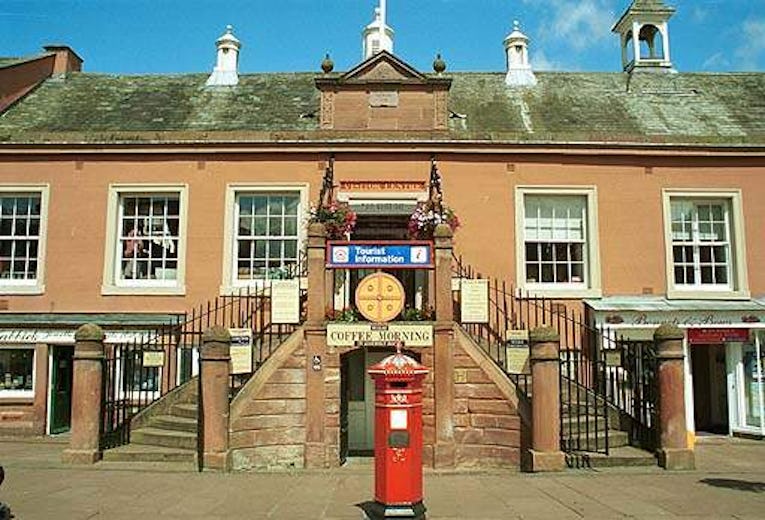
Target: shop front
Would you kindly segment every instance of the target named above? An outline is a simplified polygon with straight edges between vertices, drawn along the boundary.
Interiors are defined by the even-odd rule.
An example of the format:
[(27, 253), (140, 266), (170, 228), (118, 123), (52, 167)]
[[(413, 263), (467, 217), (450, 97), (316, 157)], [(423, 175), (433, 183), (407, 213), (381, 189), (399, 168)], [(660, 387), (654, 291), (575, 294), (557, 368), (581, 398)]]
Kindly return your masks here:
[(664, 322), (676, 325), (685, 331), (684, 347), (685, 357), (685, 394), (687, 426), (690, 433), (689, 443), (695, 443), (696, 438), (714, 434), (753, 436), (762, 439), (765, 435), (764, 399), (765, 395), (765, 303), (759, 300), (739, 301), (675, 301), (658, 298), (609, 297), (603, 299), (586, 301), (589, 322), (610, 336), (636, 342), (650, 340), (655, 329)]

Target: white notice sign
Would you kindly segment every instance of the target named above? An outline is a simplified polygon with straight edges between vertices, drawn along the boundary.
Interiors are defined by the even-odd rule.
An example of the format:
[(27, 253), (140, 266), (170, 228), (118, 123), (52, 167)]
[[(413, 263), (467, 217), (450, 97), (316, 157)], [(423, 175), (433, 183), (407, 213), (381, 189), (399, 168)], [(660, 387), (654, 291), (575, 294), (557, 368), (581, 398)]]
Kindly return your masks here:
[(230, 328), (229, 332), (231, 336), (230, 356), (231, 370), (231, 374), (245, 374), (252, 373), (252, 329), (238, 329)]
[(300, 321), (300, 288), (298, 279), (292, 280), (275, 280), (271, 281), (271, 323), (276, 324), (298, 324)]
[(144, 368), (164, 367), (164, 351), (142, 351), (142, 363)]
[(461, 323), (489, 323), (489, 280), (473, 280), (463, 279), (461, 285), (461, 294), (460, 298), (461, 310)]

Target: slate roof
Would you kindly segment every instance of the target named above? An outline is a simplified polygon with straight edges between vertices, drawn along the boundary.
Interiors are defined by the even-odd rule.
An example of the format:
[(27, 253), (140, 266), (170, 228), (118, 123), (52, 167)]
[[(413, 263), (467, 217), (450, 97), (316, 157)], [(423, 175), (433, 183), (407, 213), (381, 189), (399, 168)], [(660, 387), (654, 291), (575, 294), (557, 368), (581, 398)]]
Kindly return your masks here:
[(0, 117), (0, 146), (11, 143), (144, 142), (220, 141), (224, 142), (287, 141), (424, 141), (482, 141), (512, 143), (590, 143), (737, 146), (765, 147), (765, 73), (717, 74), (644, 74), (539, 72), (537, 87), (525, 89), (506, 88), (503, 73), (451, 73), (453, 81), (448, 108), (452, 113), (449, 132), (405, 133), (384, 134), (371, 132), (339, 133), (318, 129), (319, 93), (314, 84), (315, 73), (242, 74), (238, 87), (204, 87), (207, 74), (126, 76), (78, 73), (63, 79), (50, 79)]

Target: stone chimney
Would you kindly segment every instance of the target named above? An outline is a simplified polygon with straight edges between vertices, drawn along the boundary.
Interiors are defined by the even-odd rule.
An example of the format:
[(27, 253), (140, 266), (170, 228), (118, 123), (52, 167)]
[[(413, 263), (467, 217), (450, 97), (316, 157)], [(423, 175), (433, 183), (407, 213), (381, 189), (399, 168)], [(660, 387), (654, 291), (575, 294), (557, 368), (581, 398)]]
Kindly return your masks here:
[(504, 43), (507, 66), (506, 85), (513, 87), (532, 87), (536, 85), (537, 81), (532, 69), (529, 61), (528, 46), (529, 38), (520, 31), (520, 25), (518, 21), (514, 21), (514, 30), (505, 38)]
[(74, 72), (81, 72), (83, 61), (74, 51), (71, 47), (64, 45), (47, 45), (42, 48), (47, 52), (54, 55), (54, 63), (52, 76), (65, 76), (69, 73)]
[(212, 73), (205, 84), (208, 86), (234, 86), (238, 84), (238, 59), (241, 43), (233, 34), (233, 27), (228, 25), (224, 34), (216, 41), (217, 49), (217, 61)]

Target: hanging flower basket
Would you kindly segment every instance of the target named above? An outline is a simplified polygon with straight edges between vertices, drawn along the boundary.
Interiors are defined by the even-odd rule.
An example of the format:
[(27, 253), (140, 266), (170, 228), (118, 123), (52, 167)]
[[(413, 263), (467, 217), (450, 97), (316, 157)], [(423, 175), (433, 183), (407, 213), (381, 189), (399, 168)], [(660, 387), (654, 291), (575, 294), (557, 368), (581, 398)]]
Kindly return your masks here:
[(453, 233), (459, 228), (460, 224), (459, 220), (454, 210), (445, 205), (441, 205), (439, 210), (431, 201), (418, 204), (411, 216), (409, 221), (408, 228), (409, 237), (414, 240), (432, 240), (436, 227), (440, 224), (447, 224), (451, 229)]
[(333, 202), (329, 205), (312, 206), (310, 212), (310, 223), (318, 222), (324, 224), (327, 232), (327, 237), (332, 240), (338, 240), (347, 239), (349, 234), (355, 229), (357, 216), (347, 203)]

